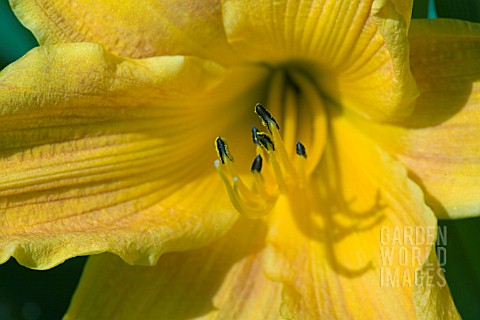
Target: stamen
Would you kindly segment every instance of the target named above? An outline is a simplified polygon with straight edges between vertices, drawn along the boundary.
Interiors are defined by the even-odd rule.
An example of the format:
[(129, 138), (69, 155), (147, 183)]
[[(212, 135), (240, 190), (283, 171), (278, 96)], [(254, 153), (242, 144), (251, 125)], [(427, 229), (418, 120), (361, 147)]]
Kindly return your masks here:
[(261, 178), (260, 173), (262, 165), (262, 159), (260, 155), (256, 157), (252, 166), (252, 174), (254, 172), (256, 191), (250, 190), (238, 176), (233, 166), (232, 156), (230, 155), (226, 141), (219, 136), (216, 140), (217, 151), (220, 159), (227, 169), (227, 171), (232, 178), (233, 186), (231, 184), (220, 164), (220, 160), (215, 160), (214, 165), (217, 171), (225, 185), (230, 199), (237, 211), (249, 218), (256, 219), (261, 218), (270, 211), (274, 204), (276, 197), (269, 196), (266, 192), (265, 187), (261, 182)]
[(314, 83), (303, 74), (296, 72), (292, 72), (289, 74), (302, 90), (303, 96), (310, 107), (311, 114), (312, 139), (309, 144), (315, 146), (315, 150), (310, 150), (310, 156), (306, 170), (307, 174), (311, 174), (316, 167), (321, 158), (325, 148), (327, 132), (327, 116), (325, 112), (324, 103), (321, 96), (319, 95)]
[(305, 158), (307, 158), (307, 156), (305, 148), (303, 144), (299, 141), (298, 141), (296, 145), (296, 154)]
[[(261, 104), (257, 103), (255, 107), (255, 111), (259, 116), (264, 124), (272, 135), (273, 139), (272, 145), (278, 145), (278, 150), (279, 158), (282, 165), (285, 168), (287, 176), (291, 179), (296, 179), (295, 171), (287, 154), (283, 141), (279, 132), (279, 127), (277, 123), (271, 115)], [(265, 136), (271, 141), (271, 140), (266, 134)], [(257, 137), (261, 134), (258, 132)], [(261, 140), (259, 144), (262, 144)]]
[(252, 129), (252, 138), (254, 145), (255, 143), (256, 149), (256, 153), (259, 154), (261, 153), (261, 148), (258, 139), (258, 133), (259, 133), (257, 128), (255, 127), (257, 126), (253, 126)]
[(264, 184), (262, 175), (261, 174), (262, 167), (263, 163), (263, 159), (260, 154), (257, 154), (257, 155), (254, 160), (251, 167), (251, 174), (252, 172), (254, 178), (255, 190), (265, 199), (270, 199), (272, 202), (276, 196), (272, 196), (267, 193), (265, 184)]
[[(250, 170), (253, 177), (253, 183), (248, 186), (241, 180), (234, 167), (233, 157), (230, 153), (226, 141), (220, 136), (216, 138), (215, 143), (219, 159), (214, 162), (217, 171), (225, 185), (229, 196), (235, 208), (242, 214), (249, 218), (257, 219), (267, 214), (274, 206), (279, 193), (286, 193), (289, 188), (303, 188), (307, 182), (305, 163), (307, 155), (304, 145), (299, 141), (296, 146), (298, 166), (293, 166), (292, 160), (287, 153), (279, 132), (279, 126), (268, 111), (258, 103), (255, 109), (270, 133), (259, 132), (256, 126), (252, 127), (252, 139), (257, 148), (257, 153)], [(263, 161), (262, 154), (268, 157), (268, 165), (266, 172), (262, 174)], [(271, 181), (276, 181), (276, 184), (270, 184)], [(225, 167), (220, 165), (220, 160)]]
[(257, 143), (259, 143), (257, 138), (258, 130), (255, 125), (254, 127), (253, 125), (252, 130), (252, 139), (254, 144), (257, 145), (259, 144)]
[(252, 173), (254, 177), (254, 182), (256, 191), (265, 199), (272, 201), (275, 201), (276, 197), (276, 195), (269, 195), (267, 192), (265, 184), (263, 178), (262, 180), (262, 175), (258, 172), (252, 172)]
[(218, 136), (215, 141), (215, 142), (217, 153), (222, 162), (222, 164), (224, 164), (229, 161), (227, 160), (233, 161), (233, 157), (231, 155), (228, 150), (227, 144), (226, 142), (222, 137)]
[(275, 146), (273, 142), (269, 136), (265, 133), (261, 132), (258, 132), (256, 136), (259, 143), (267, 152), (270, 151), (275, 151)]
[(272, 209), (274, 203), (269, 202), (263, 201), (263, 206), (259, 206), (260, 204), (259, 202), (257, 206), (248, 206), (245, 202), (240, 196), (238, 188), (238, 177), (234, 177), (233, 179), (234, 186), (231, 185), (220, 165), (220, 161), (214, 160), (214, 165), (217, 171), (224, 183), (228, 194), (231, 201), (236, 210), (240, 213), (249, 218), (253, 219), (257, 219), (262, 217)]
[(259, 103), (257, 103), (255, 107), (255, 113), (261, 118), (263, 125), (267, 128), (270, 133), (272, 133), (272, 129), (271, 128), (273, 124), (277, 129), (278, 130), (280, 129), (278, 124), (269, 112)]
[(214, 165), (218, 173), (225, 185), (228, 193), (233, 205), (238, 209), (237, 206), (239, 206), (238, 204), (238, 200), (235, 195), (234, 191), (229, 181), (224, 172), (220, 166), (220, 161), (215, 159), (214, 164)]
[(234, 186), (233, 188), (235, 193), (239, 200), (240, 211), (237, 207), (237, 210), (248, 218), (253, 219), (258, 219), (263, 217), (270, 212), (274, 205), (276, 201), (268, 201), (264, 200), (255, 202), (251, 202), (247, 203), (240, 195), (238, 191), (238, 186), (237, 181), (238, 180), (234, 179)]
[(280, 192), (286, 191), (286, 186), (285, 179), (282, 172), (281, 168), (278, 162), (275, 150), (275, 146), (268, 134), (261, 132), (257, 133), (257, 139), (259, 143), (266, 151), (269, 157), (273, 170), (279, 186)]
[[(234, 177), (238, 176), (238, 174), (233, 165), (233, 157), (229, 152), (228, 146), (226, 140), (219, 136), (219, 137), (216, 138), (216, 142), (217, 152), (219, 157), (224, 165), (225, 165), (230, 176)], [(248, 188), (240, 179), (239, 184), (241, 189), (245, 192)]]
[(260, 173), (262, 168), (263, 160), (260, 154), (258, 154), (255, 158), (252, 164), (251, 170), (252, 174), (254, 172)]
[(300, 188), (306, 187), (307, 177), (305, 166), (305, 162), (307, 158), (307, 155), (305, 147), (299, 140), (296, 145), (296, 152), (299, 156), (297, 161), (298, 161), (299, 184)]
[(214, 160), (214, 165), (217, 171), (224, 183), (227, 190), (227, 192), (232, 203), (236, 210), (240, 212), (242, 214), (248, 217), (250, 215), (242, 204), (234, 189), (231, 185), (230, 182), (224, 173), (220, 166), (220, 162), (218, 160)]
[(254, 192), (247, 188), (247, 189), (241, 187), (241, 181), (239, 177), (233, 177), (232, 182), (233, 180), (233, 187), (236, 194), (239, 199), (242, 199), (245, 204), (245, 205), (249, 205), (254, 207), (257, 208), (262, 204), (265, 202), (265, 198), (261, 197), (259, 194)]

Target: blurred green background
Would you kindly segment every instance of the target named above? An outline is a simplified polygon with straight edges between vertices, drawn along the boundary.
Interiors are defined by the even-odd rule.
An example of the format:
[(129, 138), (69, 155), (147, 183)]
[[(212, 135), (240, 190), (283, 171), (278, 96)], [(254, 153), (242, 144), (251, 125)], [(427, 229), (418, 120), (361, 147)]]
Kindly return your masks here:
[[(80, 277), (82, 269), (86, 261), (86, 257), (79, 257), (70, 260), (55, 268), (45, 271), (37, 271), (28, 269), (21, 266), (12, 259), (0, 267), (0, 320), (18, 320), (61, 319), (68, 306), (71, 297)], [(446, 276), (458, 309), (464, 319), (480, 319), (480, 299), (478, 295), (480, 288), (480, 218), (457, 221), (441, 221), (438, 225), (447, 227), (447, 243), (445, 247), (447, 253)], [(7, 0), (0, 0), (0, 69), (19, 58), (30, 49), (38, 45), (32, 34), (21, 25), (11, 11)], [(471, 21), (480, 22), (480, 0), (439, 0), (435, 1), (437, 12), (428, 0), (415, 0), (414, 5), (414, 17), (421, 18), (438, 16), (443, 17), (458, 18)]]

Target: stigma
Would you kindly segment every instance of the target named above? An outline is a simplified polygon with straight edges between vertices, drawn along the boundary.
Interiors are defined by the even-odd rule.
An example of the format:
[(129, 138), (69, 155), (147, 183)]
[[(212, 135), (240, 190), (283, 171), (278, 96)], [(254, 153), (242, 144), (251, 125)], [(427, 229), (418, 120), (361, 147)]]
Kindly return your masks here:
[(252, 130), (252, 141), (255, 146), (256, 154), (253, 158), (250, 173), (253, 179), (247, 179), (250, 183), (243, 181), (236, 170), (233, 157), (229, 150), (227, 141), (220, 136), (215, 139), (215, 146), (219, 160), (215, 160), (214, 165), (220, 177), (224, 183), (231, 201), (238, 212), (251, 219), (259, 219), (268, 214), (275, 204), (279, 195), (287, 193), (291, 190), (305, 188), (308, 181), (305, 169), (305, 161), (307, 161), (307, 153), (304, 145), (299, 141), (293, 146), (287, 150), (280, 133), (280, 127), (268, 110), (258, 103), (253, 110), (259, 117), (267, 132), (261, 132), (253, 125)]

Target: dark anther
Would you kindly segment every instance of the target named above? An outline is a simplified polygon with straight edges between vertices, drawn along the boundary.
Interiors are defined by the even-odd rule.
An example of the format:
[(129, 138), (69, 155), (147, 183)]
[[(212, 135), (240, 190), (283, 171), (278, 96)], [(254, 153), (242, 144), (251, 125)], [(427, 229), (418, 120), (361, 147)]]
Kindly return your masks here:
[(215, 141), (216, 143), (216, 147), (218, 155), (222, 162), (224, 165), (227, 157), (230, 161), (233, 161), (233, 158), (228, 151), (227, 143), (226, 142), (221, 136), (217, 137)]
[(297, 155), (301, 156), (305, 158), (307, 158), (307, 155), (305, 147), (299, 140), (296, 145), (296, 151)]
[(264, 126), (266, 126), (270, 133), (272, 133), (270, 126), (271, 123), (273, 122), (277, 128), (278, 129), (280, 129), (278, 124), (276, 121), (268, 111), (268, 110), (263, 107), (260, 103), (257, 103), (255, 107), (255, 112), (261, 119)]
[(275, 151), (275, 147), (274, 144), (271, 139), (266, 133), (260, 132), (258, 133), (257, 134), (257, 139), (261, 146), (267, 150), (268, 151)]
[(257, 138), (258, 130), (255, 125), (254, 127), (253, 125), (252, 130), (252, 139), (254, 144), (257, 145), (259, 143)]
[(263, 160), (260, 154), (258, 154), (255, 158), (252, 164), (251, 171), (252, 172), (256, 172), (260, 173), (262, 166)]

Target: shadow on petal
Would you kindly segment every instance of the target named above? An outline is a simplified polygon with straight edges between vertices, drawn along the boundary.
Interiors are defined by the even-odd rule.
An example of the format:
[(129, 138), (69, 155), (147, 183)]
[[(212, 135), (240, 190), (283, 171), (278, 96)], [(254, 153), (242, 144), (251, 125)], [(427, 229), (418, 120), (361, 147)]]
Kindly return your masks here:
[[(220, 317), (223, 307), (228, 306), (228, 310), (223, 310), (228, 314), (247, 312), (259, 312), (260, 305), (276, 304), (279, 291), (278, 288), (271, 288), (257, 277), (263, 277), (262, 265), (259, 261), (260, 252), (264, 246), (266, 227), (263, 222), (240, 219), (228, 234), (214, 244), (201, 249), (180, 253), (169, 253), (162, 256), (155, 267), (144, 267), (127, 265), (117, 257), (107, 254), (92, 257), (87, 265), (67, 315), (66, 319), (81, 318), (109, 319), (113, 318), (132, 319), (136, 318), (149, 319), (189, 319), (203, 316), (218, 312)], [(272, 301), (262, 301), (266, 298)]]

